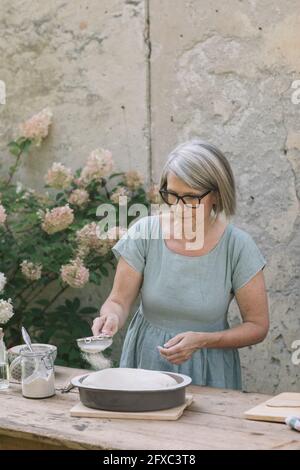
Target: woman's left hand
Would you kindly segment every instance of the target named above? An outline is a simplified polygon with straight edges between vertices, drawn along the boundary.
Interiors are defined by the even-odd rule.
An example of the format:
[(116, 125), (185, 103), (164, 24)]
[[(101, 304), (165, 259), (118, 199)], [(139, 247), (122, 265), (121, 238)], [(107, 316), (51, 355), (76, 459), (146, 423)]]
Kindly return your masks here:
[(170, 362), (177, 365), (181, 364), (192, 357), (193, 353), (197, 350), (207, 346), (209, 343), (210, 333), (196, 332), (187, 332), (181, 333), (172, 338), (164, 344), (164, 347), (158, 346), (159, 351), (162, 356)]

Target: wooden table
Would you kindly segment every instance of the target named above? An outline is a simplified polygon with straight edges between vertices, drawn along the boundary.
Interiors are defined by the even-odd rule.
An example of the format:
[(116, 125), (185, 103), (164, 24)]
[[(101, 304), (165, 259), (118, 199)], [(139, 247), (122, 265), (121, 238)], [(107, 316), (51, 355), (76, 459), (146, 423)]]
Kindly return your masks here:
[(56, 379), (57, 395), (51, 398), (40, 400), (32, 400), (22, 397), (20, 384), (12, 383), (8, 390), (0, 392), (0, 449), (146, 449), (150, 450), (161, 449), (167, 450), (210, 449), (300, 449), (300, 433), (291, 430), (284, 424), (249, 421), (243, 418), (243, 412), (271, 397), (268, 395), (197, 386), (189, 386), (187, 390), (194, 395), (194, 402), (178, 421), (153, 421), (114, 419), (82, 418), (69, 417), (69, 409), (80, 400), (76, 389), (64, 395), (59, 390), (71, 377), (87, 372), (77, 369), (56, 367)]

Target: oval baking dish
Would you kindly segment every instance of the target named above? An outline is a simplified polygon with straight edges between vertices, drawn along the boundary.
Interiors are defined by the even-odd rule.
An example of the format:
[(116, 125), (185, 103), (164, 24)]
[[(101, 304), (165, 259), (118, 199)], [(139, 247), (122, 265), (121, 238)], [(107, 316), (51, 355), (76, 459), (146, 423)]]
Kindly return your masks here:
[(81, 402), (87, 407), (109, 411), (135, 412), (146, 411), (154, 411), (172, 408), (181, 405), (185, 403), (185, 398), (186, 388), (193, 380), (187, 375), (171, 372), (159, 371), (168, 375), (176, 380), (177, 384), (168, 388), (151, 390), (118, 390), (95, 388), (88, 386), (84, 386), (83, 380), (90, 374), (86, 374), (75, 377), (70, 381), (74, 386), (78, 388)]

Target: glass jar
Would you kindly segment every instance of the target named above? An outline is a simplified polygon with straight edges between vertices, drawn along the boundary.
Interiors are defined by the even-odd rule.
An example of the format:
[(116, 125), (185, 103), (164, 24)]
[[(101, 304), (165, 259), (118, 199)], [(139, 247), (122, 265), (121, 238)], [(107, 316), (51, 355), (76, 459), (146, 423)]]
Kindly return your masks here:
[(9, 386), (9, 369), (7, 353), (6, 347), (4, 341), (4, 333), (2, 328), (0, 328), (0, 390), (4, 390), (8, 388)]
[(55, 395), (54, 365), (53, 358), (50, 351), (37, 352), (35, 351), (32, 352), (28, 349), (23, 349), (21, 352), (22, 387), (22, 395), (27, 398), (47, 398)]

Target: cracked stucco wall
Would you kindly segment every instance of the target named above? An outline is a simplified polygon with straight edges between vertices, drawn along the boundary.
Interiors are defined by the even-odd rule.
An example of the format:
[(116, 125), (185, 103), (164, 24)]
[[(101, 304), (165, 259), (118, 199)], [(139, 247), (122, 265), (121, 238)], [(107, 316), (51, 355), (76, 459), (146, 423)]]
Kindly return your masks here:
[[(3, 174), (6, 167), (11, 164), (11, 157), (7, 156), (6, 146), (19, 122), (48, 105), (54, 112), (54, 121), (50, 134), (43, 144), (42, 151), (31, 151), (15, 179), (34, 188), (42, 188), (44, 174), (54, 161), (59, 161), (74, 169), (82, 166), (90, 151), (100, 146), (111, 150), (119, 172), (135, 169), (150, 177), (149, 148), (149, 99), (148, 95), (149, 63), (149, 44), (146, 3), (142, 1), (126, 0), (76, 0), (72, 1), (54, 0), (47, 2), (35, 0), (0, 0), (0, 79), (6, 82), (6, 106), (0, 106), (0, 152)], [(84, 294), (87, 303), (100, 306), (109, 294), (112, 279), (105, 279), (97, 291), (92, 285)], [(118, 359), (124, 334), (122, 331), (114, 341), (114, 359)], [(70, 289), (67, 296), (78, 295), (78, 291)]]
[[(177, 1), (169, 0), (152, 0), (150, 4), (152, 88), (152, 155), (153, 177), (157, 179), (167, 154), (176, 144), (193, 136), (199, 136), (215, 143), (224, 151), (235, 171), (238, 193), (238, 210), (233, 222), (253, 236), (267, 260), (265, 275), (269, 298), (271, 329), (267, 339), (261, 344), (240, 350), (245, 388), (250, 391), (254, 390), (272, 392), (290, 389), (300, 391), (300, 365), (293, 365), (291, 359), (293, 341), (300, 338), (300, 294), (299, 271), (300, 253), (299, 180), (300, 132), (300, 106), (292, 103), (292, 82), (300, 78), (300, 6), (297, 0), (208, 2), (204, 0)], [(238, 322), (238, 307), (234, 300), (230, 307), (232, 323)]]
[[(236, 178), (238, 193), (238, 211), (233, 221), (253, 235), (268, 262), (265, 272), (271, 315), (271, 330), (267, 339), (261, 344), (241, 350), (245, 389), (252, 391), (274, 392), (287, 389), (300, 391), (300, 365), (293, 365), (291, 359), (293, 341), (300, 338), (299, 267), (300, 253), (299, 224), (299, 207), (300, 105), (291, 103), (292, 82), (300, 78), (300, 8), (298, 0), (235, 0), (210, 2), (206, 0), (88, 0), (69, 2), (55, 0), (50, 3), (22, 0), (0, 0), (1, 53), (0, 78), (7, 83), (7, 105), (0, 107), (0, 152), (2, 162), (8, 162), (4, 145), (11, 137), (11, 126), (47, 105), (51, 106), (56, 117), (51, 134), (45, 143), (42, 153), (32, 152), (20, 171), (19, 179), (35, 187), (42, 186), (42, 175), (53, 161), (60, 161), (74, 168), (80, 166), (90, 150), (100, 145), (111, 149), (120, 169), (134, 168), (143, 172), (149, 180), (158, 181), (161, 169), (169, 151), (178, 143), (191, 137), (200, 136), (217, 144), (225, 153), (232, 165)], [(100, 303), (109, 294), (110, 280), (97, 295)], [(230, 309), (232, 323), (238, 322), (238, 306), (232, 302)], [(124, 333), (118, 336), (115, 353), (117, 358)], [(95, 295), (92, 291), (86, 295), (95, 302)]]
[(1, 110), (0, 134), (3, 155), (5, 142), (11, 137), (11, 127), (48, 104), (53, 109), (55, 117), (51, 134), (45, 143), (42, 156), (37, 152), (31, 155), (22, 169), (22, 178), (27, 182), (42, 185), (41, 176), (51, 163), (57, 159), (75, 168), (81, 165), (91, 150), (99, 146), (107, 147), (112, 151), (121, 171), (130, 168), (144, 171), (148, 164), (148, 124), (145, 103), (147, 96), (147, 55), (145, 49), (145, 4), (139, 1), (101, 0), (88, 0), (69, 2), (58, 0), (43, 2), (36, 0), (0, 0), (0, 26), (1, 30), (0, 45), (0, 75), (7, 85), (7, 103)]

